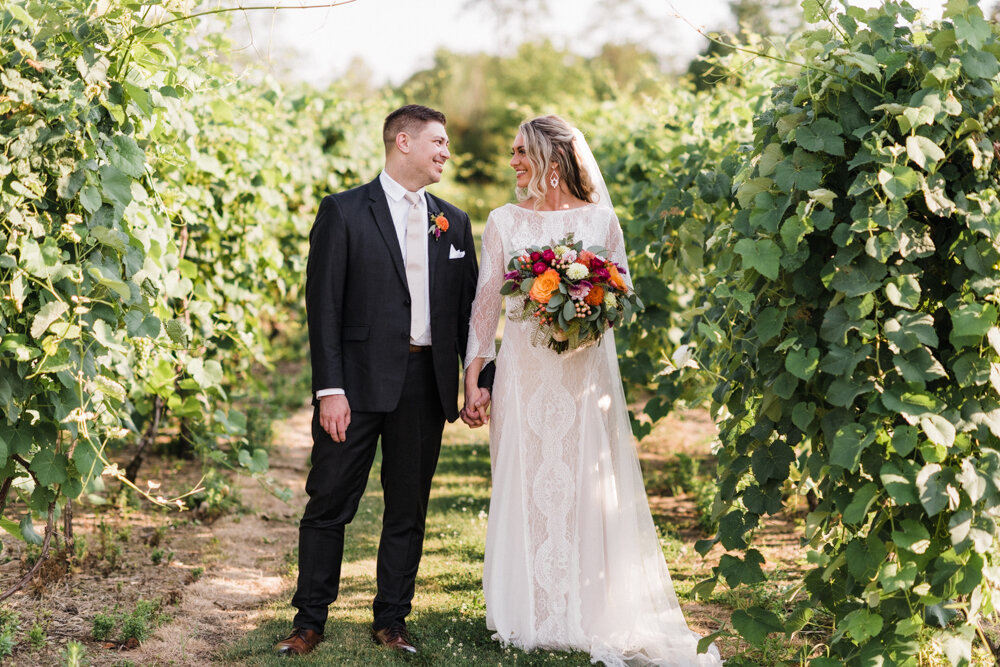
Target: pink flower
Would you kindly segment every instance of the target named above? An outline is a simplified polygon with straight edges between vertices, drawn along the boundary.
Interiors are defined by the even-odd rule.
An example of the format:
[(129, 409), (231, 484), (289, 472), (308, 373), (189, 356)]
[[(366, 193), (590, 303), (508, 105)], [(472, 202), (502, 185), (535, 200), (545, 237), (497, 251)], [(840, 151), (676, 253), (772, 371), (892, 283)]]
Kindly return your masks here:
[(510, 271), (503, 276), (505, 281), (513, 280), (517, 280), (520, 275), (518, 271)]
[(536, 275), (540, 275), (546, 271), (550, 267), (542, 262), (540, 261), (535, 263), (533, 267), (533, 271)]
[(583, 300), (589, 293), (594, 285), (588, 281), (582, 280), (577, 283), (569, 287), (568, 290), (571, 299), (576, 300)]
[(607, 282), (610, 277), (610, 273), (607, 269), (603, 268), (597, 268), (592, 271), (593, 276), (597, 282)]

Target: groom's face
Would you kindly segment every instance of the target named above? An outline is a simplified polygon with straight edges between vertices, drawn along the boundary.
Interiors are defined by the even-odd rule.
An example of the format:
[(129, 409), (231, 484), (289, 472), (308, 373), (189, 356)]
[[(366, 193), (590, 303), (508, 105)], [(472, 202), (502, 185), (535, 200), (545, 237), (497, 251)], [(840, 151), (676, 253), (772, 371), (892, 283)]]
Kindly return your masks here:
[(429, 184), (440, 182), (445, 162), (451, 157), (448, 147), (449, 141), (445, 128), (441, 123), (433, 121), (425, 123), (415, 136), (410, 138), (410, 151), (406, 158), (413, 171)]

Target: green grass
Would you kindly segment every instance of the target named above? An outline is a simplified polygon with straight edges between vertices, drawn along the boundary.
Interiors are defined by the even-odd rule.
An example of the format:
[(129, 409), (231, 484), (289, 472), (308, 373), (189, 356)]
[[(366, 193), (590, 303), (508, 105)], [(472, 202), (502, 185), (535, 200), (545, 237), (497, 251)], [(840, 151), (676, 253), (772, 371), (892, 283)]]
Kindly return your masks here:
[[(531, 665), (590, 665), (589, 656), (583, 653), (524, 652), (505, 648), (491, 639), (486, 626), (481, 580), (490, 485), (490, 468), (486, 429), (471, 431), (460, 423), (447, 426), (429, 508), (424, 550), (417, 582), (413, 610), (406, 623), (420, 653), (407, 658), (376, 646), (370, 641), (371, 601), (375, 591), (375, 561), (381, 522), (382, 496), (378, 478), (380, 459), (376, 460), (357, 516), (347, 529), (340, 598), (331, 606), (324, 641), (312, 654), (294, 660), (295, 665)], [(288, 605), (291, 588), (283, 601), (275, 605), (269, 617), (221, 657), (223, 663), (259, 666), (287, 666), (290, 660), (272, 655), (272, 645), (289, 631), (294, 610)]]

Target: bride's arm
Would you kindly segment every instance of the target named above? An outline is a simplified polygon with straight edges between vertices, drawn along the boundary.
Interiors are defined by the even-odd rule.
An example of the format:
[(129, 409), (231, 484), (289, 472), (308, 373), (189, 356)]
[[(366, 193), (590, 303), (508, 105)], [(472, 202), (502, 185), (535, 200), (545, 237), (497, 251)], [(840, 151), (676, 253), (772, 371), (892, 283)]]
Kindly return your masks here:
[(628, 271), (627, 252), (624, 241), (623, 232), (619, 221), (613, 210), (609, 210), (609, 219), (607, 237), (605, 247), (607, 251), (609, 259), (625, 270), (623, 277), (629, 289), (634, 289), (633, 283), (631, 275)]
[(465, 379), (466, 405), (477, 418), (480, 407), (484, 410), (490, 399), (489, 390), (479, 388), (479, 376), (485, 364), (496, 357), (495, 338), (502, 305), (501, 289), (504, 272), (504, 255), (502, 242), (493, 211), (488, 218), (483, 235), (481, 263), (475, 297), (471, 311), (470, 327), (465, 358)]

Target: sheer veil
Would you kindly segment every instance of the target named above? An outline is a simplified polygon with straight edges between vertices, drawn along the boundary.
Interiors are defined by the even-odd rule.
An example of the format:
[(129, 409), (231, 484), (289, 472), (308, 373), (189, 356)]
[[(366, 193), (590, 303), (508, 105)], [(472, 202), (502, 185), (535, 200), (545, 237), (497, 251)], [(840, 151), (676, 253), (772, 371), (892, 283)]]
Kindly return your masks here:
[[(611, 549), (601, 567), (607, 588), (615, 593), (602, 601), (609, 618), (632, 619), (632, 627), (620, 627), (599, 639), (592, 637), (590, 649), (593, 661), (603, 660), (605, 664), (623, 667), (674, 665), (715, 667), (723, 664), (716, 645), (712, 644), (705, 654), (697, 654), (698, 635), (688, 628), (676, 596), (651, 515), (636, 451), (617, 356), (614, 328), (608, 328), (603, 337), (603, 359), (606, 376), (610, 381), (606, 386), (611, 400), (606, 424), (609, 429), (608, 449), (604, 451), (615, 473), (614, 511), (607, 515), (604, 536), (608, 544), (629, 545), (626, 553)], [(624, 277), (631, 289), (632, 277), (627, 266), (627, 253), (623, 236), (604, 177), (583, 134), (574, 127), (574, 145), (581, 168), (585, 169), (598, 196), (597, 207), (610, 209), (613, 217), (609, 258), (626, 269)], [(615, 627), (616, 623), (609, 623), (604, 630)]]
[(595, 203), (599, 206), (614, 209), (607, 186), (602, 173), (590, 148), (583, 134), (578, 128), (573, 127), (573, 142), (580, 166), (586, 171), (595, 190), (598, 195), (598, 199)]

